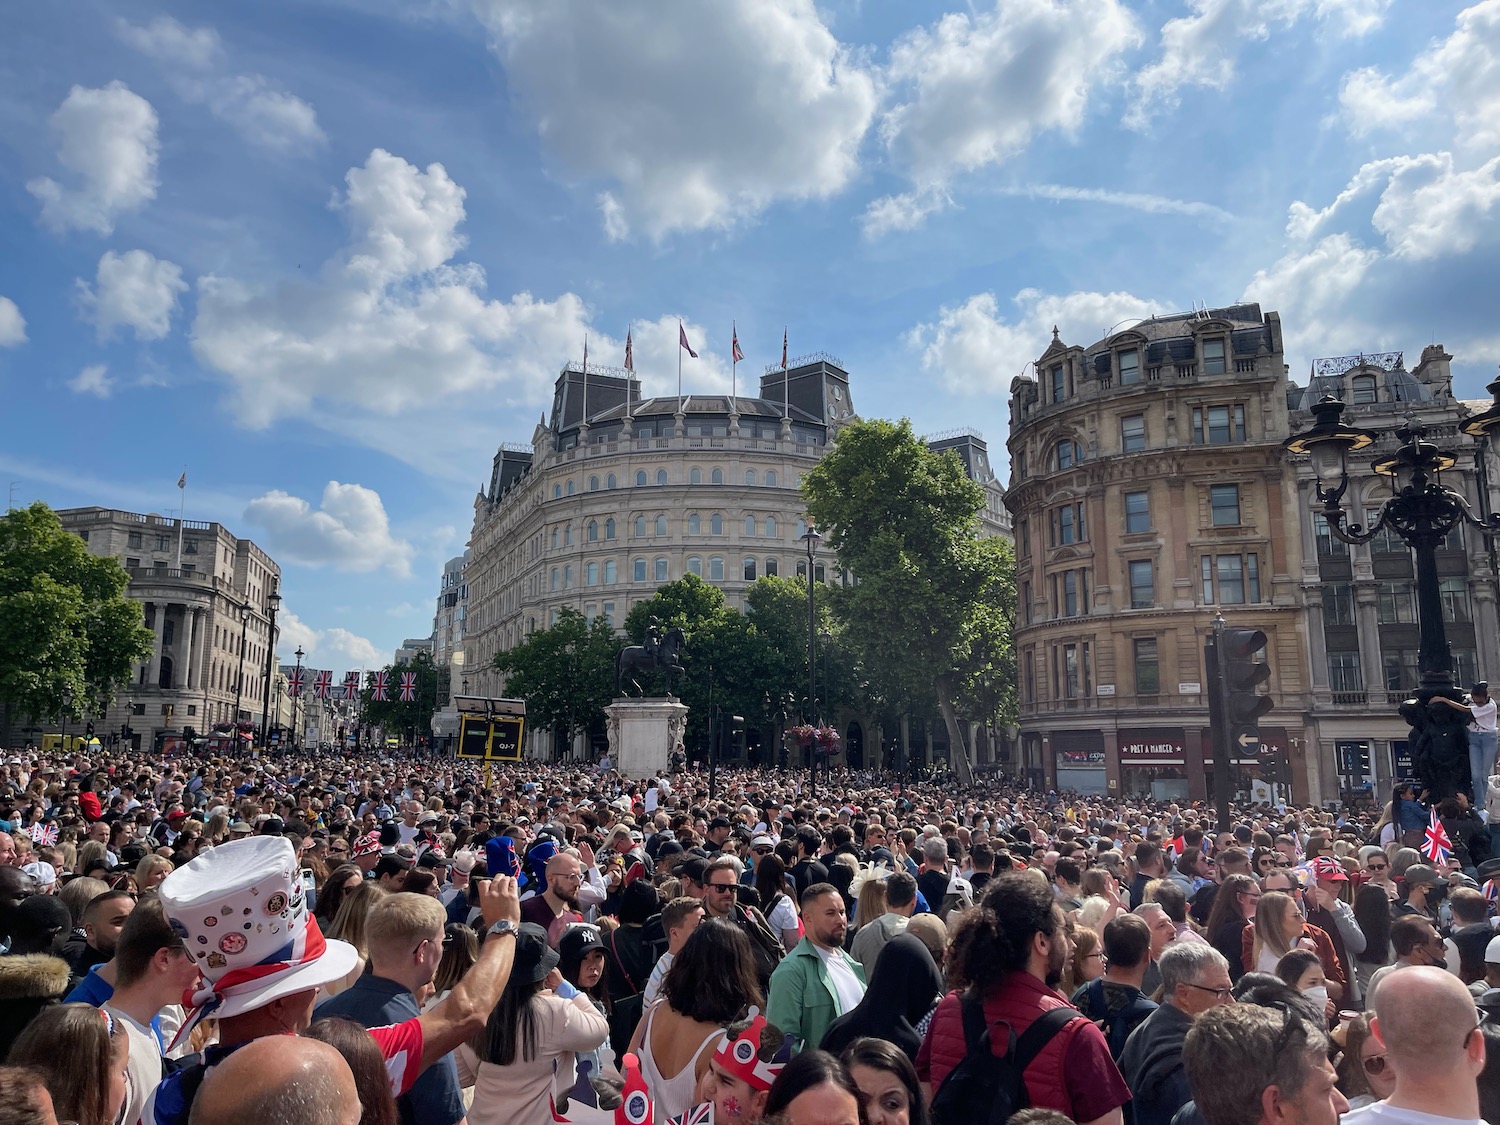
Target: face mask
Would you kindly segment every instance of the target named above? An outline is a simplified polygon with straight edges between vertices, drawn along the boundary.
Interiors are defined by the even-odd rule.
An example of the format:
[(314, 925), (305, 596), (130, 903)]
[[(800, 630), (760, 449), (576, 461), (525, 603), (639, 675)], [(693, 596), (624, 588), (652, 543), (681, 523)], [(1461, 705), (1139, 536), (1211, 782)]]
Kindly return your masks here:
[(1320, 1013), (1325, 1010), (1329, 997), (1327, 986), (1315, 986), (1302, 990), (1302, 995), (1311, 1001)]

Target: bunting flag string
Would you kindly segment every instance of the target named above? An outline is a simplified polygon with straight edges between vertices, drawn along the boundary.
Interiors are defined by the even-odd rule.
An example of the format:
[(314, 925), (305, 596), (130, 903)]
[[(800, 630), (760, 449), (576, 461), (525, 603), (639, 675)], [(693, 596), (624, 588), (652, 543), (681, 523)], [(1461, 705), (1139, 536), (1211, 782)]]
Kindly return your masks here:
[(344, 678), (344, 697), (347, 701), (356, 699), (359, 695), (362, 677), (358, 671), (349, 671)]
[(387, 686), (388, 680), (388, 674), (384, 671), (371, 673), (372, 699), (378, 702), (385, 702), (388, 698)]
[(400, 680), (400, 702), (413, 702), (416, 698), (416, 682), (417, 676), (415, 672), (402, 672)]
[(291, 696), (300, 696), (304, 685), (304, 672), (300, 669), (296, 669), (288, 676), (288, 685)]
[(314, 693), (318, 698), (327, 699), (331, 695), (332, 679), (332, 672), (328, 670), (322, 670), (317, 673), (314, 682)]

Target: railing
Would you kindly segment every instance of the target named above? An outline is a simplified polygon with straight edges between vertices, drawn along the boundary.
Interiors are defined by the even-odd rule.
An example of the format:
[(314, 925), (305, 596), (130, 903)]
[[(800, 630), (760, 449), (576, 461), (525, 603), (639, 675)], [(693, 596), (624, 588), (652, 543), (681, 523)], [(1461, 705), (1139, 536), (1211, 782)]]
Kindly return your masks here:
[(1156, 694), (1088, 696), (1050, 700), (1040, 700), (1019, 703), (1019, 713), (1023, 718), (1074, 711), (1104, 712), (1158, 710), (1196, 710), (1204, 706), (1202, 693), (1174, 695), (1167, 693)]
[(1193, 362), (1179, 363), (1175, 365), (1175, 375), (1177, 379), (1182, 380), (1195, 378), (1197, 373), (1197, 365)]
[(843, 361), (829, 353), (822, 351), (818, 351), (790, 358), (785, 369), (779, 364), (767, 364), (764, 369), (766, 375), (780, 373), (784, 370), (790, 370), (820, 362), (826, 363), (842, 371), (847, 371)]
[(1368, 692), (1362, 691), (1334, 691), (1330, 693), (1329, 700), (1333, 706), (1358, 706), (1363, 707), (1368, 705)]
[(1256, 360), (1252, 358), (1237, 358), (1235, 361), (1235, 372), (1243, 374), (1246, 373), (1254, 373), (1256, 369)]

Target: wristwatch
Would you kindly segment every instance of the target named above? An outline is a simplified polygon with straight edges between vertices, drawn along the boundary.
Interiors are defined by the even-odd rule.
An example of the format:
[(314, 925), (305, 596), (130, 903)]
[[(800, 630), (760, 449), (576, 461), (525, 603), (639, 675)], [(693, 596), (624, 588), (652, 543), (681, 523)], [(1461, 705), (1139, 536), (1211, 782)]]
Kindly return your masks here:
[(508, 919), (501, 919), (491, 926), (488, 931), (488, 935), (493, 936), (509, 935), (514, 937), (518, 937), (518, 924)]

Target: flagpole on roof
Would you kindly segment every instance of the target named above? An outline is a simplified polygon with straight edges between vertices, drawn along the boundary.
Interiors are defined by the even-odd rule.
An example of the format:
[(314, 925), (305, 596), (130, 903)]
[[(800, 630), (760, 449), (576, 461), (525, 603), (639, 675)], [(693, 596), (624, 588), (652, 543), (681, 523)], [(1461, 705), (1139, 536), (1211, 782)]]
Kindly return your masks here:
[[(682, 406), (682, 355), (683, 347), (680, 345), (677, 355), (677, 412), (681, 414)], [(685, 340), (685, 331), (680, 320), (679, 321), (680, 344)]]
[(730, 412), (734, 412), (735, 396), (737, 392), (737, 364), (739, 357), (739, 348), (737, 340), (737, 324), (732, 321), (732, 384), (730, 400)]
[(633, 395), (632, 388), (634, 370), (633, 361), (633, 349), (631, 332), (628, 327), (625, 354), (624, 368), (629, 374), (626, 379), (627, 400), (626, 405), (626, 419), (629, 420), (632, 416), (632, 399)]
[(587, 357), (588, 353), (587, 342), (587, 336), (585, 333), (583, 353), (583, 380), (581, 425), (588, 425), (588, 405), (587, 401), (588, 389), (588, 382)]
[(787, 331), (784, 326), (783, 351), (782, 357), (784, 390), (784, 419), (789, 419), (789, 384), (787, 338)]

